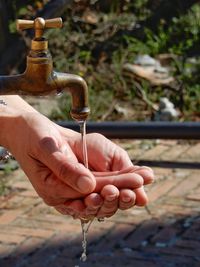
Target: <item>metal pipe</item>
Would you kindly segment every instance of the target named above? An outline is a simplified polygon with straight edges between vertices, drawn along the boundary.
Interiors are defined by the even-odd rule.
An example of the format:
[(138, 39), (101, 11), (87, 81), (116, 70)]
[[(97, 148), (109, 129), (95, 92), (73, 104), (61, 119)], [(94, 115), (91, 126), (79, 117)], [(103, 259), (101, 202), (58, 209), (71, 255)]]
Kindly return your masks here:
[[(100, 133), (104, 135), (109, 138), (126, 139), (200, 139), (200, 122), (140, 122), (109, 122), (111, 121), (103, 122), (92, 122), (88, 121), (87, 124), (87, 133), (95, 132)], [(57, 123), (65, 128), (69, 128), (79, 132), (79, 127), (77, 123), (68, 121), (61, 121)]]
[(153, 160), (132, 160), (133, 164), (136, 164), (142, 166), (156, 167), (165, 168), (169, 168), (176, 169), (174, 168), (185, 169), (200, 169), (200, 163), (198, 162), (181, 162), (175, 161)]

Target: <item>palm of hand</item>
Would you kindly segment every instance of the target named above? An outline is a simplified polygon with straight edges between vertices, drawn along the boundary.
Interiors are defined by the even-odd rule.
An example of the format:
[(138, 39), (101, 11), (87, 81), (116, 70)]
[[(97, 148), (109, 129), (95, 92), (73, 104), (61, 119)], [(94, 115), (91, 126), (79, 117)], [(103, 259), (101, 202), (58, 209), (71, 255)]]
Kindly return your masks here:
[[(47, 204), (53, 206), (59, 211), (64, 214), (69, 214), (76, 217), (83, 216), (88, 219), (91, 215), (101, 217), (113, 215), (119, 207), (123, 209), (129, 208), (135, 204), (144, 204), (146, 201), (146, 196), (142, 188), (143, 183), (151, 182), (153, 175), (149, 169), (141, 170), (133, 166), (126, 152), (101, 135), (93, 134), (87, 136), (87, 140), (89, 160), (89, 167), (90, 171), (85, 168), (82, 163), (83, 161), (81, 140), (80, 135), (70, 130), (63, 129), (44, 117), (36, 113), (21, 121), (21, 128), (19, 124), (16, 134), (17, 139), (12, 145), (14, 155), (17, 159), (37, 192)], [(86, 175), (88, 178), (83, 187), (80, 182), (78, 188), (78, 179)], [(123, 202), (123, 198), (128, 200)]]

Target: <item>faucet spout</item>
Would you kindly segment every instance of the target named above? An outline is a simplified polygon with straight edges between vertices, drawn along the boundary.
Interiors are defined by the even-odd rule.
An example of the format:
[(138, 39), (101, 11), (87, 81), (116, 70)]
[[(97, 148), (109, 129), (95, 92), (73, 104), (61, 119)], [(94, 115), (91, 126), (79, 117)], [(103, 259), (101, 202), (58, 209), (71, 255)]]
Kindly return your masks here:
[(77, 75), (72, 74), (60, 73), (54, 72), (54, 82), (56, 83), (57, 91), (61, 91), (65, 90), (69, 92), (71, 94), (72, 100), (72, 107), (70, 112), (73, 119), (78, 121), (82, 121), (87, 119), (88, 116), (90, 111), (88, 103), (88, 88), (86, 83), (84, 79), (81, 77)]
[[(64, 73), (60, 73), (52, 71), (48, 75), (44, 75), (44, 72), (42, 72), (43, 67), (40, 71), (34, 72), (38, 74), (34, 76), (32, 71), (30, 75), (27, 67), (25, 72), (19, 75), (5, 76), (0, 76), (0, 95), (10, 95), (14, 94), (23, 95), (30, 95), (39, 96), (62, 92), (66, 90), (71, 94), (72, 100), (72, 107), (70, 112), (73, 119), (79, 121), (86, 120), (88, 116), (90, 111), (88, 103), (88, 88), (86, 83), (84, 79), (77, 75), (70, 74)], [(39, 65), (40, 69), (42, 67)]]
[(62, 20), (59, 18), (55, 19), (45, 20), (42, 18), (36, 18), (34, 21), (18, 20), (18, 28), (24, 30), (22, 29), (35, 28), (35, 37), (31, 43), (31, 49), (27, 57), (27, 63), (25, 72), (23, 74), (11, 76), (0, 76), (0, 95), (8, 95), (12, 94), (41, 96), (61, 92), (65, 90), (69, 91), (72, 97), (72, 105), (71, 114), (72, 118), (78, 121), (86, 120), (89, 114), (88, 97), (88, 90), (86, 82), (79, 76), (71, 74), (60, 73), (53, 71), (53, 63), (51, 55), (48, 49), (48, 41), (42, 36), (45, 28), (57, 28), (62, 26)]

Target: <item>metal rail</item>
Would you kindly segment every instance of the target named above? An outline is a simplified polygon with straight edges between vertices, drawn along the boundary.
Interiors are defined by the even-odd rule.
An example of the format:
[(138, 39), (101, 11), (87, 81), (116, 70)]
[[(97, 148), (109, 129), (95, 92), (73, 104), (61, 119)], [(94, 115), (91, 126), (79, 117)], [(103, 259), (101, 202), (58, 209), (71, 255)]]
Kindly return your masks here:
[[(200, 139), (200, 122), (119, 122), (121, 121), (115, 122), (109, 122), (111, 121), (103, 122), (92, 122), (88, 121), (87, 124), (87, 133), (95, 132), (100, 133), (104, 135), (109, 138), (126, 139)], [(61, 121), (57, 123), (66, 128), (72, 129), (79, 132), (79, 127), (77, 123), (69, 121)]]

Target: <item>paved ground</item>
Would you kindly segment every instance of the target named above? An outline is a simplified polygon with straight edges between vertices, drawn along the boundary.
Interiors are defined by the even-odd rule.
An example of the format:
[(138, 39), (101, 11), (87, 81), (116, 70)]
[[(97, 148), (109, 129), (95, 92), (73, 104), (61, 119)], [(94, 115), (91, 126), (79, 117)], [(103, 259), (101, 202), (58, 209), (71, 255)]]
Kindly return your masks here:
[(113, 217), (101, 223), (94, 221), (88, 236), (88, 261), (84, 264), (79, 262), (81, 251), (81, 230), (79, 222), (59, 214), (51, 208), (47, 207), (37, 196), (21, 170), (16, 171), (7, 177), (8, 183), (12, 188), (12, 193), (0, 200), (0, 267), (73, 267), (77, 265), (81, 267), (124, 267), (200, 267), (200, 169), (186, 169), (188, 163), (200, 162), (200, 143), (194, 142), (189, 143), (173, 141), (162, 141), (158, 142), (152, 141), (133, 141), (125, 142), (119, 141), (129, 152), (131, 157), (136, 161), (142, 159), (180, 162), (184, 168), (168, 168), (154, 167), (157, 179), (155, 183), (147, 188), (150, 201), (148, 209), (136, 208), (126, 212), (119, 212)]

